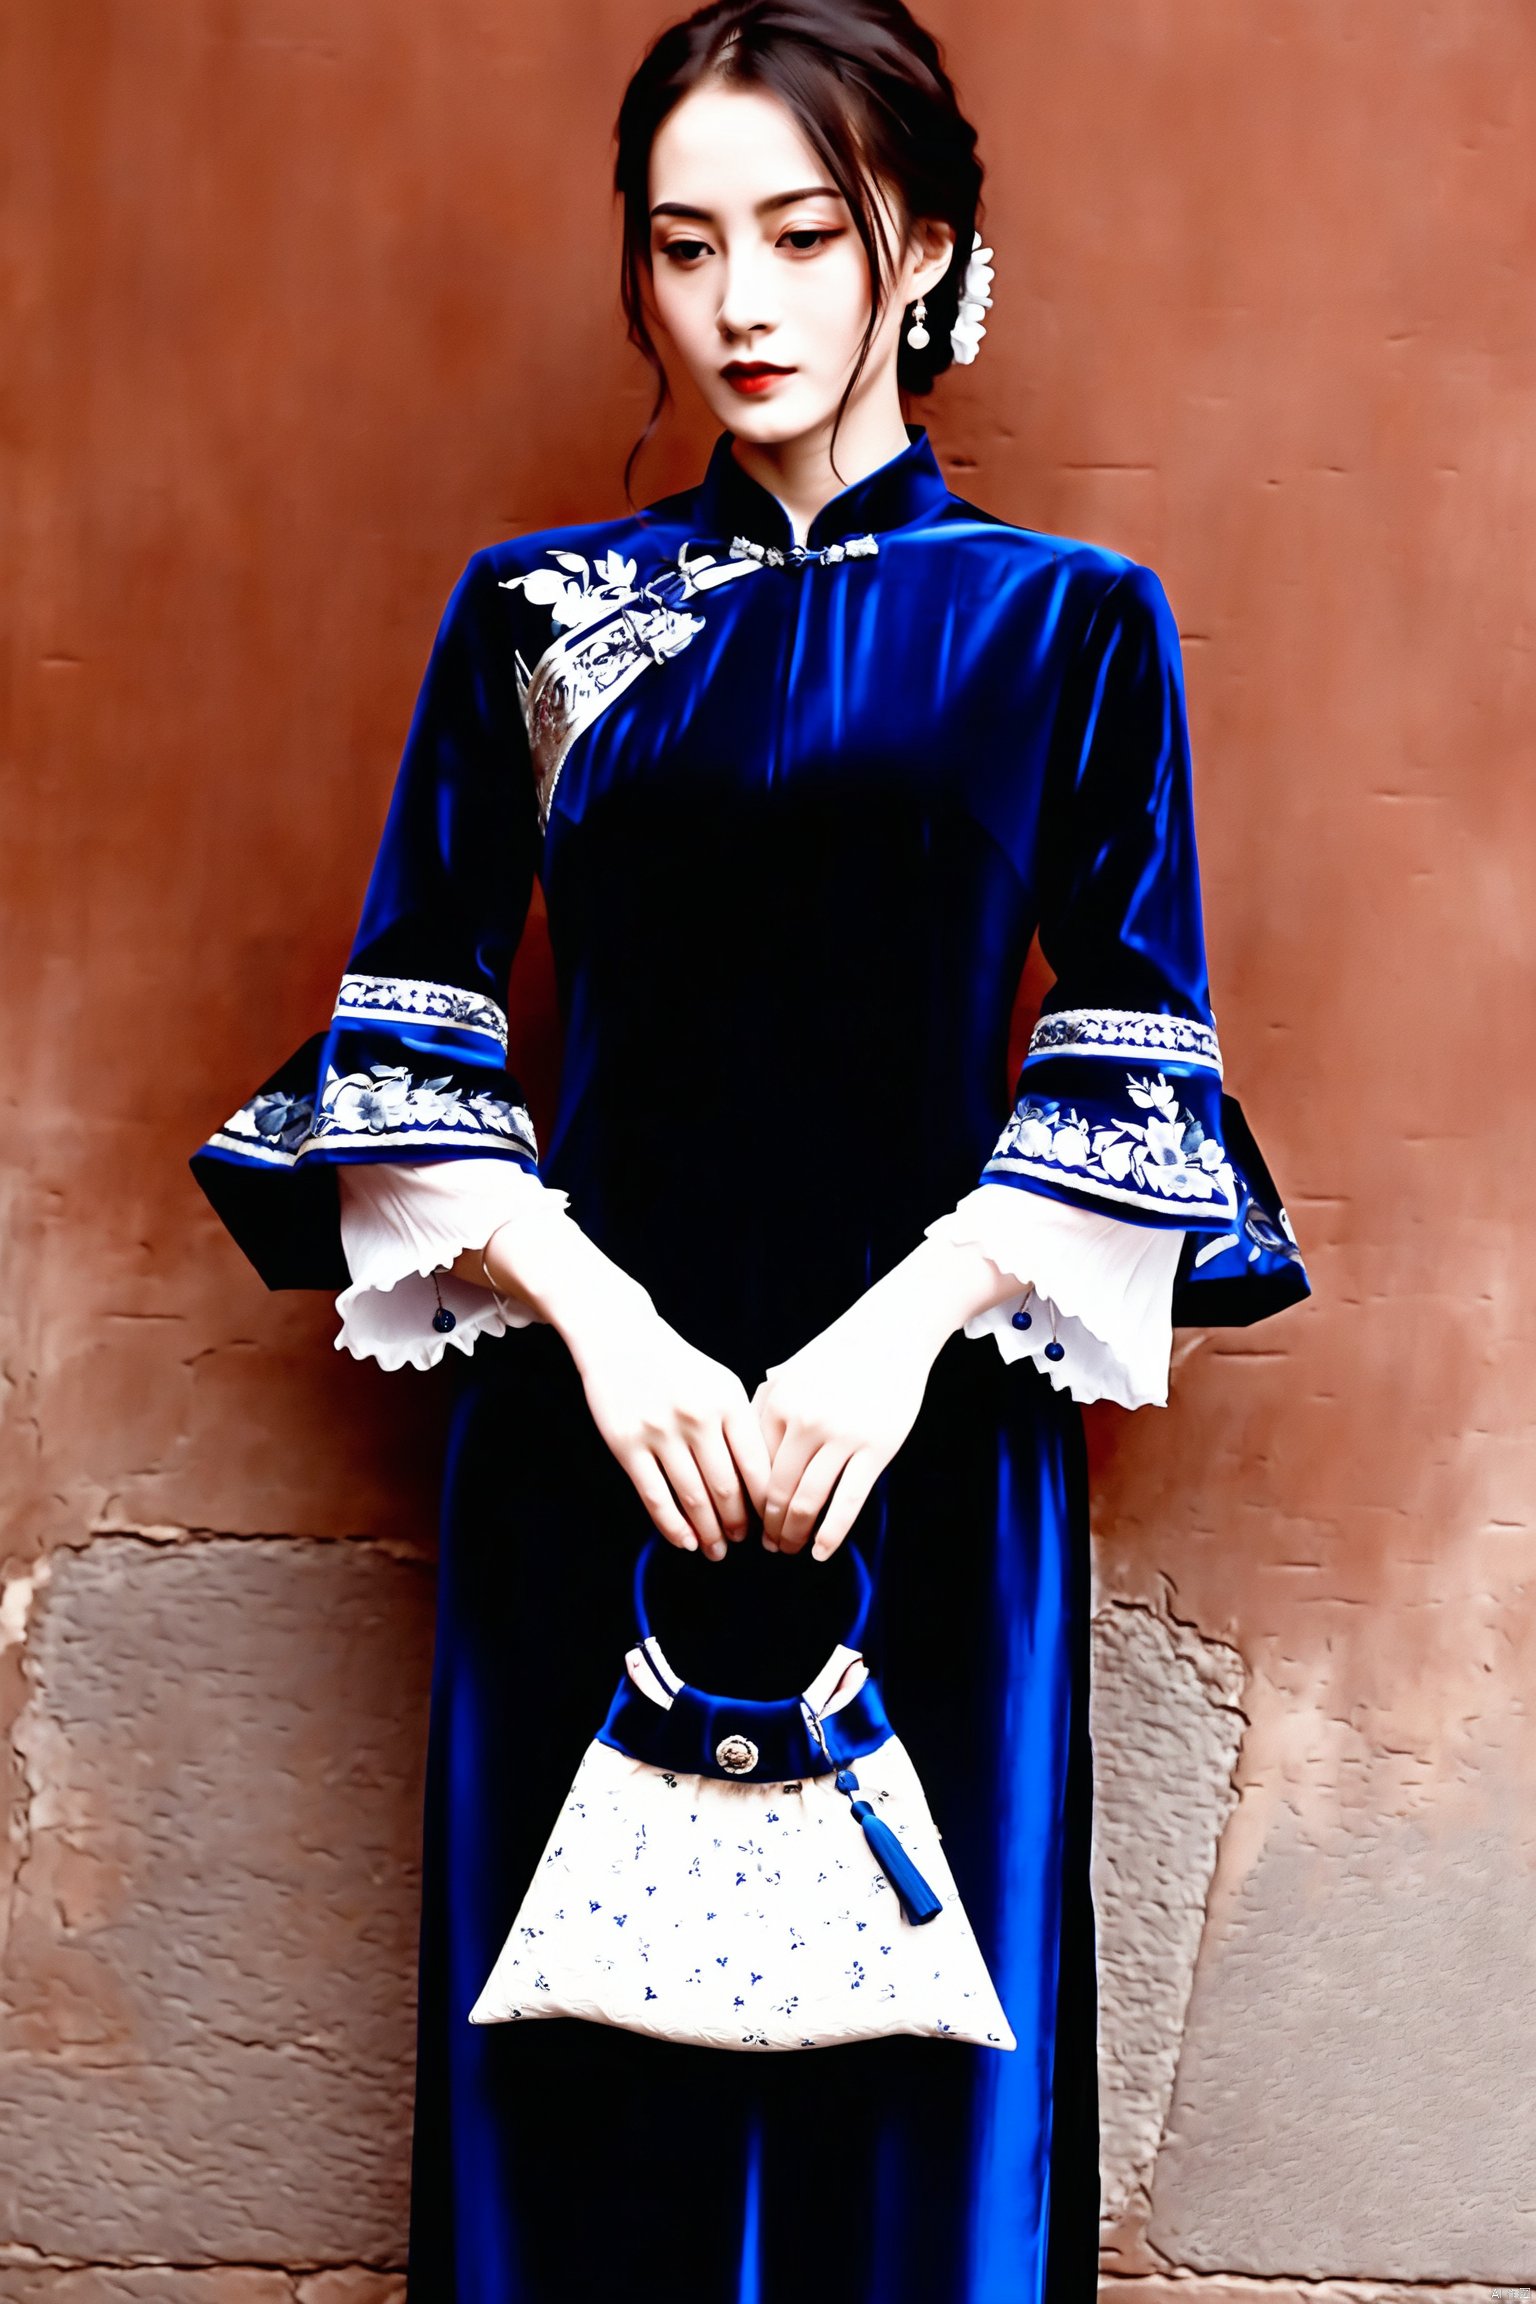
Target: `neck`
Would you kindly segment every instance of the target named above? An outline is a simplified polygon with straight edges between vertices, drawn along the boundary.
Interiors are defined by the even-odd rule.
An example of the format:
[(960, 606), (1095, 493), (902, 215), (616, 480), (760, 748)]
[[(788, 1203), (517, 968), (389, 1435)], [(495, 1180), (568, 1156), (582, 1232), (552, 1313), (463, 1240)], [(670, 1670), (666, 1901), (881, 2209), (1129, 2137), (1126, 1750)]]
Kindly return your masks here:
[(832, 419), (784, 442), (757, 443), (733, 433), (732, 456), (745, 472), (778, 499), (790, 521), (795, 543), (804, 544), (817, 513), (835, 496), (909, 447), (907, 431), (898, 406), (863, 406), (851, 403), (838, 434), (834, 469), (831, 452)]

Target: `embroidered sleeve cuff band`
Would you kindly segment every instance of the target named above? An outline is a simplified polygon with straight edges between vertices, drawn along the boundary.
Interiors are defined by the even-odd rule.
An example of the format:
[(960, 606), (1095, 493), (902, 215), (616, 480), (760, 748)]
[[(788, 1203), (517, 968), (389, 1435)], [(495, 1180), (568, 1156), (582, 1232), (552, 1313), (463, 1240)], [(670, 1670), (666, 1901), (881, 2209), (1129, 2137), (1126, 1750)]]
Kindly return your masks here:
[(1185, 1228), (1208, 1230), (1227, 1224), (1237, 1213), (1237, 1186), (1216, 1124), (1214, 1083), (1200, 1102), (1207, 1113), (1203, 1121), (1182, 1097), (1179, 1089), (1160, 1072), (1150, 1076), (1126, 1075), (1117, 1095), (1069, 1104), (1053, 1096), (1023, 1095), (983, 1170), (983, 1178), (1036, 1183), (1102, 1201), (1156, 1222), (1178, 1222)]
[(1168, 1014), (1115, 1009), (1065, 1009), (1044, 1013), (1037, 1022), (1027, 1051), (1026, 1064), (1066, 1055), (1143, 1064), (1156, 1061), (1211, 1071), (1220, 1079), (1223, 1065), (1214, 1026)]
[(403, 1028), (436, 1027), (489, 1042), (500, 1058), (505, 1056), (508, 1038), (507, 1018), (500, 1006), (489, 998), (458, 986), (421, 980), (350, 973), (343, 977), (333, 1014), (333, 1025), (358, 1025)]
[(373, 1063), (345, 1074), (328, 1065), (318, 1100), (309, 1092), (262, 1091), (240, 1108), (209, 1141), (208, 1152), (288, 1170), (305, 1160), (441, 1148), (459, 1152), (494, 1146), (536, 1163), (538, 1143), (526, 1105), (455, 1080), (397, 1064)]

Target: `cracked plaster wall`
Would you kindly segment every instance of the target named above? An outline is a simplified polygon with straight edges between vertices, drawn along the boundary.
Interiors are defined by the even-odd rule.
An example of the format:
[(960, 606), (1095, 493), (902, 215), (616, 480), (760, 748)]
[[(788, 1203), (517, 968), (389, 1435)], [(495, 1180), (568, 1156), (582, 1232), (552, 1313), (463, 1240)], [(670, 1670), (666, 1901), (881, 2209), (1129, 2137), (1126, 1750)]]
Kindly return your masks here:
[[(325, 1301), (263, 1296), (188, 1184), (185, 1153), (328, 1009), (433, 623), (468, 551), (500, 534), (613, 509), (642, 402), (617, 330), (606, 152), (622, 80), (664, 13), (617, 0), (562, 8), (20, 0), (0, 14), (0, 82), (15, 91), (0, 266), (12, 292), (0, 744), (8, 827), (0, 1328), (0, 2057), (3, 2304), (396, 2304), (401, 2248), (417, 1787), (441, 1390), (333, 1355)], [(998, 292), (982, 359), (918, 409), (958, 490), (1034, 527), (1101, 538), (1159, 569), (1185, 637), (1216, 1004), (1228, 1066), (1308, 1247), (1317, 1301), (1253, 1332), (1182, 1336), (1171, 1410), (1096, 1414), (1102, 2043), (1109, 2304), (1388, 2304), (1536, 2281), (1530, 2106), (1532, 1296), (1528, 1260), (1536, 307), (1531, 298), (1536, 21), (1521, 1), (1138, 1), (1087, 12), (950, 0), (928, 10), (980, 127)], [(538, 915), (515, 982), (520, 1064), (546, 1125), (556, 1052)], [(640, 469), (642, 499), (693, 477), (714, 429), (686, 410)]]
[(0, 2017), (0, 2230), (13, 2248), (85, 2260), (389, 2264), (398, 2252), (408, 2156), (414, 1933), (419, 1888), (416, 1841), (429, 1655), (431, 1584), (425, 1569), (368, 1543), (102, 1538), (54, 1553), (46, 1603), (26, 1647), (29, 1694), (11, 1732), (26, 1782)]

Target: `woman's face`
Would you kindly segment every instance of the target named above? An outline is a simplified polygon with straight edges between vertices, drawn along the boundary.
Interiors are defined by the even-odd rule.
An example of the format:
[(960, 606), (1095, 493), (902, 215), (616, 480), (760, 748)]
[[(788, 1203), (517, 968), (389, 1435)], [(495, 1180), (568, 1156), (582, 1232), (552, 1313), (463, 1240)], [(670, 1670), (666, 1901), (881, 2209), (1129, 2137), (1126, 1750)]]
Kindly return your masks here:
[[(653, 142), (650, 171), (652, 297), (657, 320), (715, 417), (738, 437), (764, 444), (781, 444), (831, 425), (856, 357), (871, 303), (867, 262), (849, 211), (785, 105), (764, 92), (709, 86), (695, 89), (671, 111)], [(906, 305), (944, 276), (954, 244), (950, 226), (915, 226), (851, 406), (885, 392), (896, 408), (895, 365)], [(887, 198), (880, 211), (890, 245), (899, 239), (899, 227)]]

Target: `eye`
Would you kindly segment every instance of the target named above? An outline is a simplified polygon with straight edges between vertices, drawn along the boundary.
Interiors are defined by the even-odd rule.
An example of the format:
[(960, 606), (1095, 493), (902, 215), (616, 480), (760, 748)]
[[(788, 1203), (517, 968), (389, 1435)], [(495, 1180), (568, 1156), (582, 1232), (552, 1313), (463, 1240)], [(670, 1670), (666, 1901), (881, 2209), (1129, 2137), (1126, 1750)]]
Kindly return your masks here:
[(805, 228), (793, 228), (783, 236), (785, 240), (796, 244), (802, 252), (810, 253), (810, 246), (841, 237), (841, 230), (833, 228)]
[(698, 239), (677, 239), (665, 244), (661, 252), (668, 261), (678, 264), (690, 262), (694, 253), (698, 251), (707, 252), (707, 244)]

